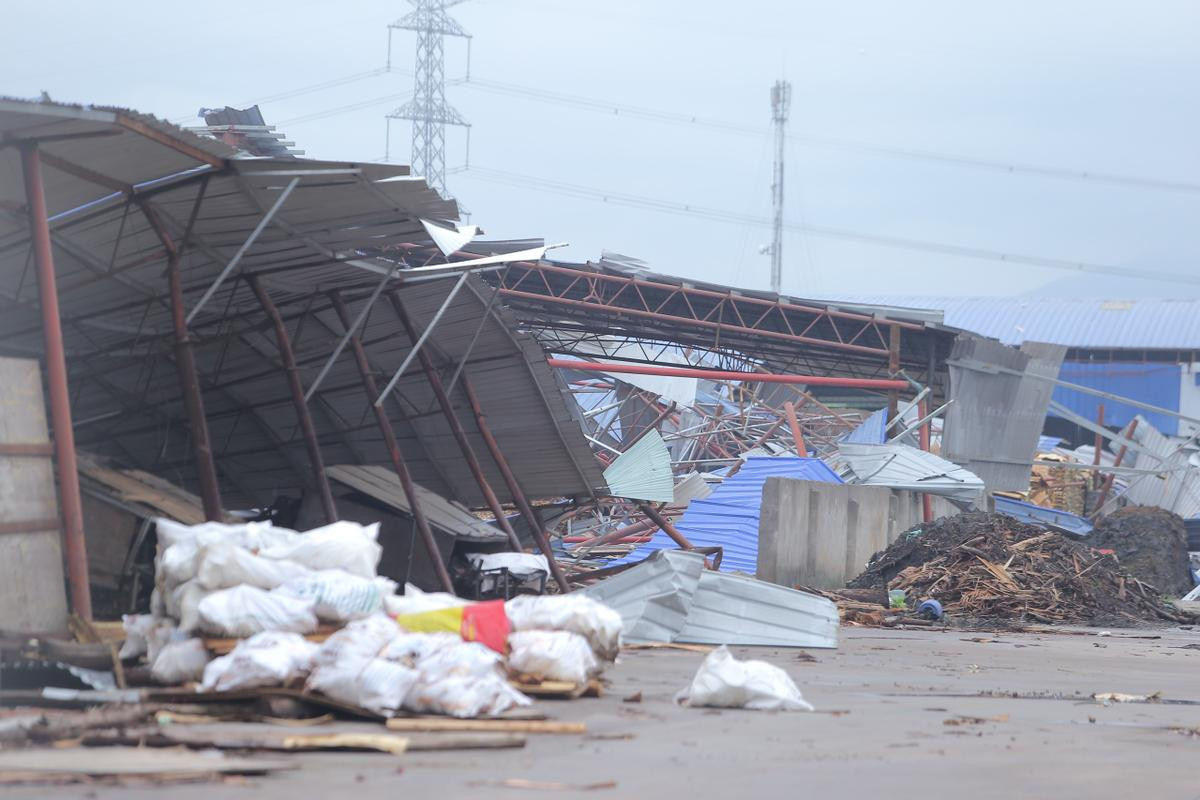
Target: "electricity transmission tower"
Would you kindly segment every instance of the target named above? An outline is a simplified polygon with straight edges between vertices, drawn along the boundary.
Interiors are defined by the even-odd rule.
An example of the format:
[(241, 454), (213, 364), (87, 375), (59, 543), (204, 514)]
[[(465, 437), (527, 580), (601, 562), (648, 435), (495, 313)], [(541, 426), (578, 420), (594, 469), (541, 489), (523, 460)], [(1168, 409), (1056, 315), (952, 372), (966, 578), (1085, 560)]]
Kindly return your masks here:
[(791, 96), (791, 86), (789, 82), (781, 80), (776, 82), (771, 89), (772, 120), (774, 125), (775, 143), (775, 153), (772, 189), (773, 211), (773, 239), (770, 247), (771, 263), (771, 292), (781, 293), (782, 275), (782, 243), (784, 184), (784, 161), (786, 138), (786, 125), (789, 113)]
[(408, 0), (414, 9), (388, 28), (414, 31), (417, 35), (413, 97), (389, 114), (386, 118), (410, 120), (412, 124), (411, 165), (413, 173), (425, 177), (429, 185), (446, 195), (445, 172), (445, 128), (448, 124), (470, 128), (467, 122), (458, 111), (448, 104), (445, 97), (444, 36), (470, 37), (463, 27), (446, 12), (448, 8), (465, 0)]

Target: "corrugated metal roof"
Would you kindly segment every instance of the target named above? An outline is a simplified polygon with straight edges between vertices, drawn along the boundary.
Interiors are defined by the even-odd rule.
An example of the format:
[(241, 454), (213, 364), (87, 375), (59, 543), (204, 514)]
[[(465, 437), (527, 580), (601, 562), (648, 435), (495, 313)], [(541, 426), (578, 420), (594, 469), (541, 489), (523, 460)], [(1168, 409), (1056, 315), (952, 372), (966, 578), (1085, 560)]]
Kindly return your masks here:
[(619, 456), (604, 470), (603, 476), (612, 496), (664, 503), (671, 503), (676, 495), (670, 454), (665, 443), (656, 429), (650, 429), (645, 435)]
[(704, 569), (704, 558), (698, 554), (681, 551), (663, 550), (628, 570), (581, 591), (617, 611), (623, 619), (623, 637), (628, 641), (658, 641), (763, 646), (836, 648), (839, 615), (835, 605), (825, 598), (744, 576), (720, 573)]
[[(724, 549), (720, 571), (755, 574), (757, 570), (758, 526), (763, 486), (768, 478), (777, 476), (840, 484), (842, 480), (820, 458), (780, 457), (750, 457), (736, 474), (724, 480), (707, 499), (693, 501), (674, 527), (696, 547), (720, 546)], [(675, 544), (663, 531), (656, 531), (649, 541), (613, 564), (630, 563), (643, 559), (652, 551), (676, 548)]]
[(915, 310), (941, 310), (945, 325), (996, 338), (1007, 344), (1016, 345), (1026, 341), (1038, 341), (1078, 348), (1115, 349), (1200, 349), (1200, 299), (1146, 299), (1124, 300), (1040, 298), (842, 295), (825, 301), (853, 311), (857, 304), (880, 304)]
[[(417, 484), (414, 486), (422, 510), (430, 524), (463, 540), (475, 542), (506, 542), (507, 538), (504, 532), (474, 516), (466, 509)], [(336, 465), (325, 469), (330, 478), (411, 516), (411, 507), (398, 477), (391, 469), (378, 466)]]
[(1137, 504), (1161, 507), (1185, 518), (1200, 516), (1200, 463), (1194, 463), (1194, 459), (1200, 462), (1200, 448), (1192, 440), (1174, 439), (1162, 434), (1143, 417), (1138, 417), (1138, 424), (1129, 438), (1159, 457), (1158, 459), (1147, 453), (1136, 453), (1135, 469), (1163, 470), (1154, 474), (1132, 476), (1125, 496)]
[[(176, 240), (191, 229), (181, 262), (185, 307), (192, 309), (298, 171), (305, 174), (237, 267), (189, 325), (218, 473), (228, 506), (264, 505), (280, 494), (297, 495), (314, 483), (273, 333), (244, 277), (255, 274), (269, 292), (290, 333), (303, 384), (313, 381), (344, 331), (327, 293), (341, 291), (353, 318), (382, 275), (399, 266), (409, 248), (430, 246), (421, 219), (455, 219), (458, 209), (403, 166), (270, 158), (237, 160), (233, 149), (149, 117), (120, 110), (0, 100), (0, 136), (18, 138), (54, 134), (114, 134), (44, 142), (45, 188), (51, 213), (73, 211), (50, 221), (77, 440), (81, 446), (194, 490), (197, 481), (177, 376), (162, 243), (135, 200), (145, 201)], [(527, 494), (534, 498), (589, 495), (604, 482), (582, 432), (572, 397), (533, 337), (519, 332), (500, 303), (484, 318), (492, 290), (473, 277), (452, 303), (425, 349), (448, 374), (471, 350), (463, 374), (471, 380), (498, 442)], [(475, 506), (483, 500), (419, 367), (412, 367), (386, 403), (415, 480), (441, 495)], [(0, 300), (0, 349), (14, 356), (40, 356), (43, 345), (35, 282), (25, 280), (28, 233), (19, 156), (12, 147), (0, 148), (0, 279), (11, 289)], [(344, 352), (309, 403), (326, 463), (390, 464), (350, 352)], [(390, 375), (412, 346), (390, 304), (380, 298), (359, 334), (376, 375)], [(424, 330), (450, 291), (450, 281), (397, 282), (393, 284), (418, 329)], [(489, 482), (501, 488), (505, 481), (490, 457), (461, 387), (451, 397)]]
[(842, 441), (839, 445), (837, 454), (830, 461), (840, 472), (843, 465), (852, 472), (855, 480), (848, 480), (866, 485), (883, 486), (894, 489), (921, 492), (942, 496), (968, 503), (979, 502), (984, 492), (984, 482), (972, 472), (938, 456), (901, 443), (885, 444), (859, 444)]

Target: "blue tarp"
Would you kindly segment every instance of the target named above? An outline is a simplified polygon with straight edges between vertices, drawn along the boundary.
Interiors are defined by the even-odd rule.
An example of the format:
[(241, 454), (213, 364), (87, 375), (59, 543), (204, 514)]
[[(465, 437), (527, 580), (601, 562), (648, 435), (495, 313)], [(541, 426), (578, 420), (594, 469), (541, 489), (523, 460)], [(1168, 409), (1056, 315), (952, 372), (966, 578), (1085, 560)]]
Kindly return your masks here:
[[(692, 501), (683, 515), (675, 524), (676, 529), (695, 547), (721, 546), (724, 551), (720, 569), (727, 572), (743, 572), (753, 575), (757, 568), (758, 527), (763, 485), (769, 477), (783, 477), (839, 484), (844, 482), (820, 459), (790, 456), (749, 458), (737, 473), (720, 484), (707, 499)], [(640, 546), (621, 559), (613, 561), (613, 565), (638, 562), (657, 550), (678, 548), (672, 539), (660, 530), (655, 532), (650, 541)]]
[[(1180, 408), (1181, 378), (1181, 366), (1176, 364), (1109, 362), (1063, 362), (1058, 379), (1123, 396), (1177, 412)], [(1103, 403), (1105, 407), (1105, 426), (1124, 427), (1138, 414), (1143, 415), (1158, 430), (1167, 434), (1178, 433), (1178, 422), (1176, 418), (1163, 414), (1141, 410), (1132, 406), (1056, 386), (1053, 395), (1053, 400), (1092, 421), (1097, 420), (1098, 404)]]

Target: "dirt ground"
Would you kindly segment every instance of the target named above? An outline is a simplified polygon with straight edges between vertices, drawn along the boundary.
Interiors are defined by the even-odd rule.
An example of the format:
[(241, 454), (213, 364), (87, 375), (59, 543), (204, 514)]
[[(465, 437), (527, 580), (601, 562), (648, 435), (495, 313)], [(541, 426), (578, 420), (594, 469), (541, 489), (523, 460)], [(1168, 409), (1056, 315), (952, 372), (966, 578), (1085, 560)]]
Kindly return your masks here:
[[(296, 764), (296, 770), (232, 783), (127, 788), (100, 786), (0, 789), (5, 798), (106, 798), (146, 796), (180, 800), (249, 797), (272, 800), (350, 796), (357, 798), (650, 797), (767, 797), (990, 798), (1198, 798), (1200, 789), (1200, 726), (1200, 630), (1154, 629), (1010, 634), (844, 629), (838, 651), (735, 648), (738, 655), (768, 659), (790, 672), (818, 713), (774, 713), (680, 708), (671, 697), (690, 680), (703, 655), (669, 650), (626, 651), (609, 674), (612, 684), (604, 698), (541, 702), (541, 708), (557, 719), (586, 721), (587, 735), (532, 735), (523, 750), (409, 753), (401, 756), (329, 753), (283, 756)], [(1161, 692), (1161, 702), (1102, 704), (1086, 698), (1101, 691), (1145, 695)], [(318, 730), (380, 730), (371, 724), (337, 723)], [(511, 779), (539, 782), (521, 789), (504, 783)], [(641, 703), (622, 701), (640, 691)]]

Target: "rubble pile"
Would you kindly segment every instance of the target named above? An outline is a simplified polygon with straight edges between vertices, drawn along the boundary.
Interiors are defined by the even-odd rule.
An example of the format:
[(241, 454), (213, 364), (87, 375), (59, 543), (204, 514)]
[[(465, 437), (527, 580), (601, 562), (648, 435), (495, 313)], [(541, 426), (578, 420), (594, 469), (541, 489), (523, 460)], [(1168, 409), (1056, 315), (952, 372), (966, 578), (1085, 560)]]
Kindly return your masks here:
[[(198, 684), (198, 692), (216, 692), (291, 686), (388, 718), (406, 712), (466, 717), (493, 716), (531, 702), (518, 688), (554, 681), (588, 686), (620, 652), (621, 617), (600, 603), (582, 596), (529, 596), (475, 603), (445, 593), (423, 593), (410, 586), (399, 596), (395, 582), (375, 574), (380, 556), (377, 525), (340, 522), (301, 534), (268, 523), (182, 525), (159, 519), (159, 546), (152, 614), (124, 617), (126, 639), (119, 657), (132, 660), (144, 655), (156, 682), (171, 685)], [(229, 643), (228, 654), (212, 659), (213, 647)]]
[(1121, 566), (1117, 557), (1075, 542), (1060, 534), (1022, 524), (1002, 515), (975, 512), (936, 521), (902, 535), (890, 548), (874, 557), (866, 571), (852, 582), (852, 587), (877, 587), (886, 581), (887, 589), (903, 589), (910, 599), (936, 598), (950, 615), (990, 620), (1118, 625), (1161, 620), (1185, 621), (1181, 615), (1163, 603), (1157, 588), (1133, 576)]
[(1099, 522), (1088, 540), (1095, 548), (1113, 550), (1123, 567), (1138, 578), (1155, 586), (1168, 596), (1177, 597), (1187, 594), (1193, 587), (1189, 566), (1187, 540), (1183, 519), (1177, 515), (1157, 507), (1134, 506), (1115, 511)]

